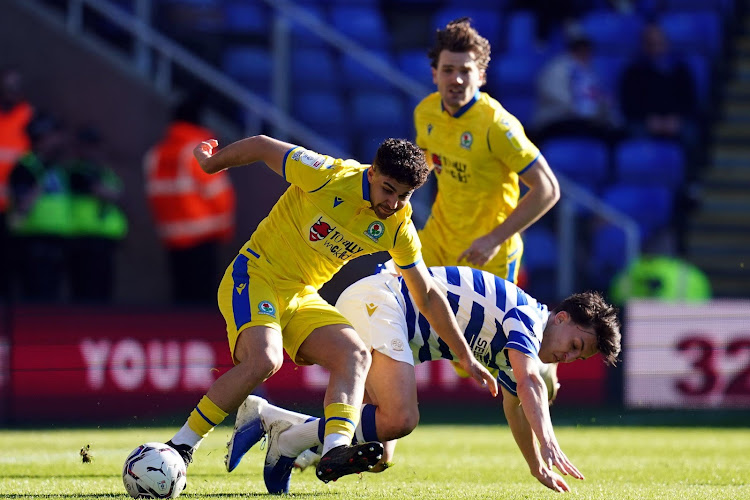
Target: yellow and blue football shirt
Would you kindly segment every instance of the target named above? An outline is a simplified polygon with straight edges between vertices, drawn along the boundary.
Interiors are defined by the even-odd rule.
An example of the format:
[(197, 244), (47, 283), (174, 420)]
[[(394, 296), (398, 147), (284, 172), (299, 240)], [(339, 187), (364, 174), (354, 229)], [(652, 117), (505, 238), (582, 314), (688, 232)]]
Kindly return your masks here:
[[(444, 109), (439, 92), (434, 92), (421, 101), (414, 111), (417, 145), (426, 152), (427, 160), (437, 177), (438, 193), (430, 217), (423, 230), (423, 241), (427, 249), (428, 242), (442, 246), (442, 254), (456, 257), (470, 246), (476, 238), (488, 233), (504, 221), (517, 205), (520, 193), (518, 176), (535, 163), (540, 153), (537, 147), (527, 138), (520, 122), (494, 99), (484, 92), (477, 92), (473, 99), (453, 116)], [(512, 259), (517, 259), (522, 251), (521, 236), (517, 234), (503, 244), (498, 254), (485, 268), (498, 272), (491, 264), (496, 263), (503, 267)], [(429, 262), (425, 261), (429, 265), (452, 265), (458, 262)]]
[(421, 245), (411, 218), (412, 210), (409, 204), (385, 220), (378, 219), (371, 207), (369, 183), (367, 173), (369, 167), (352, 160), (336, 159), (296, 146), (286, 154), (283, 165), (283, 176), (291, 185), (277, 202), (269, 214), (260, 224), (241, 252), (248, 256), (272, 280), (285, 280), (320, 289), (345, 264), (353, 258), (387, 250), (398, 266), (406, 268), (416, 265), (421, 259)]

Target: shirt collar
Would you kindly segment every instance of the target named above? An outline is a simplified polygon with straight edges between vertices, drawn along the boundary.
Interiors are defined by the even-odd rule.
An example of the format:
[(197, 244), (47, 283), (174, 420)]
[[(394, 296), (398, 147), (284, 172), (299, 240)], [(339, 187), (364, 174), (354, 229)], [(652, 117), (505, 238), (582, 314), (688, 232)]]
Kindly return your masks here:
[(364, 169), (362, 175), (362, 196), (364, 201), (370, 202), (370, 185), (368, 177), (368, 172), (371, 167), (367, 167), (369, 168)]
[[(480, 96), (480, 92), (478, 89), (475, 94), (467, 104), (460, 108), (456, 114), (452, 115), (452, 118), (458, 118), (468, 111), (478, 100)], [(446, 112), (446, 110), (441, 99), (441, 110)]]

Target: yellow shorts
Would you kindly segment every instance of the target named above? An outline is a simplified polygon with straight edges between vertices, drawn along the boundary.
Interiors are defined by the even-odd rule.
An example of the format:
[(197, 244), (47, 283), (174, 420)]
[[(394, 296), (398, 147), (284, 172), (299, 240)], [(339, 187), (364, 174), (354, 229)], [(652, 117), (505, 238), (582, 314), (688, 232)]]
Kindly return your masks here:
[(305, 339), (317, 328), (334, 324), (351, 325), (332, 305), (324, 300), (313, 287), (303, 285), (298, 282), (291, 282), (268, 278), (266, 274), (252, 262), (254, 256), (241, 253), (232, 262), (226, 270), (218, 290), (218, 304), (227, 326), (228, 340), (233, 361), (237, 364), (234, 353), (239, 333), (249, 327), (262, 325), (275, 329), (282, 333), (283, 347), (290, 357), (296, 364), (310, 364), (297, 358), (298, 350)]
[[(435, 238), (430, 231), (421, 230), (418, 234), (422, 245), (422, 256), (426, 266), (444, 266), (469, 265), (466, 261), (458, 262), (458, 258), (461, 252), (469, 247), (469, 245), (464, 249), (457, 253), (450, 251)], [(516, 283), (518, 278), (520, 260), (523, 252), (522, 242), (519, 242), (519, 246), (516, 251), (510, 254), (507, 258), (504, 256), (501, 247), (501, 252), (484, 266), (476, 268), (492, 273), (497, 276)]]

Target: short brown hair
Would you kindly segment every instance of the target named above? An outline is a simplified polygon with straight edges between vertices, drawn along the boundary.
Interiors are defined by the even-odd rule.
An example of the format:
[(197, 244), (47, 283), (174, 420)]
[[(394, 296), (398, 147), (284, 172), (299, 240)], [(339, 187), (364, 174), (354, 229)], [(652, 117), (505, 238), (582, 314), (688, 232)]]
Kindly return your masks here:
[(373, 166), (377, 172), (392, 178), (402, 184), (410, 186), (415, 189), (423, 185), (429, 174), (429, 169), (423, 151), (409, 140), (389, 138), (382, 142), (375, 155)]
[(480, 35), (476, 29), (471, 25), (471, 19), (467, 17), (463, 17), (449, 22), (444, 29), (438, 29), (436, 33), (436, 40), (434, 45), (428, 54), (432, 68), (437, 68), (440, 54), (443, 50), (447, 50), (451, 52), (473, 52), (478, 66), (482, 70), (486, 70), (490, 61), (491, 46), (488, 40)]
[(602, 354), (607, 365), (614, 366), (621, 350), (621, 340), (620, 325), (617, 308), (607, 303), (598, 292), (590, 291), (571, 295), (562, 301), (553, 311), (553, 315), (564, 310), (569, 314), (573, 323), (585, 328), (593, 328), (597, 338), (597, 351)]

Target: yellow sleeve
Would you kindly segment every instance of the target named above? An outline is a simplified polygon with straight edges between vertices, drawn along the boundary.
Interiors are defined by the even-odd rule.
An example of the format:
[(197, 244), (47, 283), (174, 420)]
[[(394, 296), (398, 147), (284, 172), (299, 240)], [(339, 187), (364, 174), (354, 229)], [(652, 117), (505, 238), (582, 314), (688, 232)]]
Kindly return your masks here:
[(401, 268), (408, 268), (412, 267), (422, 260), (421, 251), (421, 243), (418, 236), (417, 231), (411, 219), (411, 210), (409, 209), (408, 215), (400, 224), (397, 230), (393, 247), (389, 252), (397, 266)]
[(526, 135), (522, 125), (515, 117), (509, 116), (495, 122), (489, 129), (488, 134), (488, 142), (493, 155), (513, 172), (520, 173), (536, 161), (540, 153), (539, 149), (536, 147)]
[(296, 147), (289, 150), (285, 156), (283, 164), (283, 176), (288, 182), (297, 186), (306, 192), (310, 192), (319, 189), (328, 182), (335, 173), (336, 160), (332, 158), (301, 147)]

